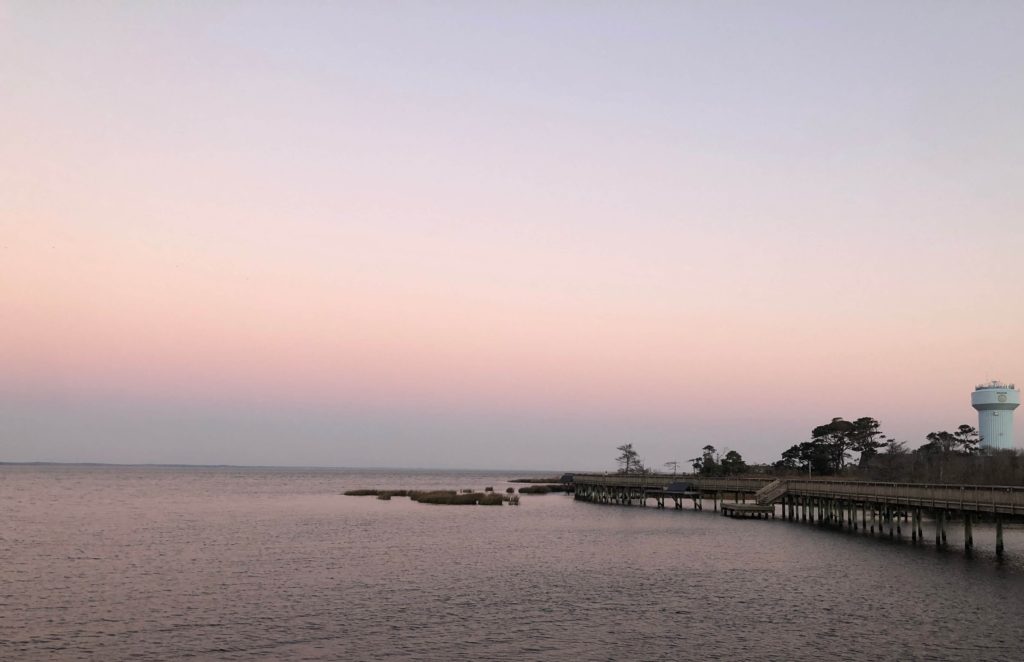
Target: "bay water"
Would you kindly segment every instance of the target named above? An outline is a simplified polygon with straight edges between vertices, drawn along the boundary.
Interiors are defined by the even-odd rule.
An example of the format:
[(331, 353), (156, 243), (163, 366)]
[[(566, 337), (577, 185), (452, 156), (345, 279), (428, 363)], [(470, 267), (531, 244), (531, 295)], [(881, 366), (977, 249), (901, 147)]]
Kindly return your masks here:
[(608, 506), (578, 502), (563, 494), (523, 495), (520, 507), (445, 506), (341, 495), (354, 488), (505, 488), (522, 473), (269, 468), (0, 465), (0, 660), (226, 659), (327, 660), (1020, 660), (1024, 659), (1024, 529), (1010, 525), (1006, 532), (1006, 559), (994, 559), (994, 531), (983, 525), (975, 527), (976, 554), (963, 554), (954, 526), (949, 549), (777, 520), (732, 520), (707, 511)]

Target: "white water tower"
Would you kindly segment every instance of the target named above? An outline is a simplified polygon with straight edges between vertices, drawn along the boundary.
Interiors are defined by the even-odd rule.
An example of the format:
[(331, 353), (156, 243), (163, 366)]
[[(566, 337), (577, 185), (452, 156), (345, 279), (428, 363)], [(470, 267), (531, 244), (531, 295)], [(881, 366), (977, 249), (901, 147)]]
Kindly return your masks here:
[(982, 447), (994, 449), (1009, 449), (1014, 447), (1013, 436), (1013, 412), (1020, 405), (1021, 399), (1020, 391), (1014, 385), (994, 381), (976, 386), (971, 398), (972, 405), (979, 413), (979, 430)]

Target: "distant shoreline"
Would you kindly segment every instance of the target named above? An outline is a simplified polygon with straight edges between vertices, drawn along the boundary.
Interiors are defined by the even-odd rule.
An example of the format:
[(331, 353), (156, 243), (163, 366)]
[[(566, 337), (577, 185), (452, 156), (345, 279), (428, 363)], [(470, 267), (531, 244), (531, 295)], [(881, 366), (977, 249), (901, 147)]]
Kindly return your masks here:
[[(199, 468), (240, 469), (278, 469), (324, 471), (389, 471), (467, 473), (492, 473), (555, 476), (559, 476), (566, 472), (560, 471), (527, 469), (461, 468), (386, 467), (378, 466), (367, 467), (347, 466), (268, 465), (201, 464), (171, 463), (123, 463), (101, 462), (19, 461), (0, 461), (0, 466), (55, 466), (78, 467), (113, 467), (136, 468)], [(534, 482), (533, 480), (518, 479), (512, 482)]]

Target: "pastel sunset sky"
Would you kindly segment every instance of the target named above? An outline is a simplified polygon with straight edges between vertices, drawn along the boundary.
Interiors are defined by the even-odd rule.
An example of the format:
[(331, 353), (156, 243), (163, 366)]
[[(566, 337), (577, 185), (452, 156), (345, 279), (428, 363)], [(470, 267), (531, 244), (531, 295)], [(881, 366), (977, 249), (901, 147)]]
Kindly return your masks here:
[(1024, 381), (1024, 2), (294, 2), (0, 2), (0, 461), (69, 461), (480, 468), (610, 469), (617, 445), (631, 441), (650, 465), (693, 457), (706, 442), (766, 462), (832, 417), (876, 416), (884, 431), (917, 447), (927, 432), (978, 421), (968, 398), (975, 383), (994, 378)]

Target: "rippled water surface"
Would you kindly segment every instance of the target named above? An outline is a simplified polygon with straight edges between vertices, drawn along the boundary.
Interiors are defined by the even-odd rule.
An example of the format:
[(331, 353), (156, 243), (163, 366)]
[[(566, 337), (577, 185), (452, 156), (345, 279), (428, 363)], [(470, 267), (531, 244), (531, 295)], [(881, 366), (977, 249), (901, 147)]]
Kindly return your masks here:
[(1007, 529), (1007, 560), (993, 559), (994, 533), (982, 525), (974, 530), (979, 552), (969, 559), (952, 543), (949, 551), (773, 520), (732, 520), (708, 513), (580, 504), (563, 495), (525, 496), (521, 507), (433, 506), (339, 495), (343, 490), (362, 487), (506, 488), (509, 474), (274, 469), (0, 466), (0, 659), (76, 659), (495, 659), (730, 659), (787, 660), (1024, 659), (1024, 529)]

